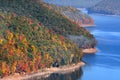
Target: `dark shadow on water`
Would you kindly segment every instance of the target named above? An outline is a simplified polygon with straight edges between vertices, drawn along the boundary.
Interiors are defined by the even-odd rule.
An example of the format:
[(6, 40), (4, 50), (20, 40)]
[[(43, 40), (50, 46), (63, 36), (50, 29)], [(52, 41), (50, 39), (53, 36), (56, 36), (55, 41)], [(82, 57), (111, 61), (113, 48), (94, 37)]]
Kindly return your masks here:
[(73, 72), (68, 73), (64, 74), (55, 73), (51, 74), (48, 78), (44, 79), (39, 79), (42, 80), (76, 80), (80, 79), (83, 73), (82, 69), (80, 68), (78, 69)]

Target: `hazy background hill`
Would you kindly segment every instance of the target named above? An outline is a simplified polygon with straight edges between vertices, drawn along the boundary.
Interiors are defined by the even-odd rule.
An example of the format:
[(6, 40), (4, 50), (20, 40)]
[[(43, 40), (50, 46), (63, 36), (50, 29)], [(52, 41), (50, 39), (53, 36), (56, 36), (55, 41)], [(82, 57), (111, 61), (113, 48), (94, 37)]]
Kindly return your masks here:
[(45, 2), (52, 3), (60, 5), (68, 5), (76, 7), (90, 7), (95, 5), (101, 1), (103, 0), (44, 0)]
[(56, 11), (56, 12), (60, 12), (61, 13), (68, 18), (79, 25), (80, 26), (84, 26), (82, 27), (86, 26), (90, 26), (94, 25), (94, 21), (90, 16), (75, 8), (70, 6), (60, 6), (52, 4), (47, 4), (52, 7), (52, 9)]
[(120, 6), (119, 8), (120, 4), (120, 0), (104, 0), (100, 2), (93, 7), (89, 9), (89, 12), (92, 13), (96, 13), (109, 14), (116, 15), (120, 15)]

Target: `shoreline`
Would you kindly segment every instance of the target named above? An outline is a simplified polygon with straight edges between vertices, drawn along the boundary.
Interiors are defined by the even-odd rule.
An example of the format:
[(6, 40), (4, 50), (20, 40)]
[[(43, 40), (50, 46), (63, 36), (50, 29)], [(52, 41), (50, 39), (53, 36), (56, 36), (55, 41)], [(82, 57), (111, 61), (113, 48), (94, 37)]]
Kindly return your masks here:
[(88, 27), (93, 27), (97, 25), (91, 24), (82, 24), (81, 27), (85, 27), (83, 28)]
[(108, 14), (96, 13), (91, 13), (88, 15), (92, 14), (93, 15), (97, 15), (108, 16), (116, 17), (120, 17), (120, 15)]
[(88, 49), (84, 49), (81, 51), (85, 54), (95, 54), (98, 50), (95, 48), (90, 48)]
[(53, 73), (65, 74), (68, 73), (73, 72), (77, 69), (78, 69), (83, 66), (85, 65), (85, 63), (81, 61), (82, 62), (80, 62), (76, 64), (62, 66), (58, 68), (54, 67), (48, 68), (41, 70), (37, 71), (36, 73), (32, 73), (28, 75), (21, 75), (18, 73), (16, 73), (13, 75), (8, 76), (1, 79), (0, 80), (27, 80), (31, 79), (34, 80), (34, 78), (35, 78), (39, 79), (48, 77)]

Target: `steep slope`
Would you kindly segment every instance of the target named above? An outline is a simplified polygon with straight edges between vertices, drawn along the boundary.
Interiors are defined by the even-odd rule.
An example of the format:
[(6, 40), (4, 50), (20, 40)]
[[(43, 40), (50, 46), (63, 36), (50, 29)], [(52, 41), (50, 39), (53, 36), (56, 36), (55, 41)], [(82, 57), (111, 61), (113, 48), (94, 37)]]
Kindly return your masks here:
[(58, 6), (53, 4), (49, 5), (53, 7), (51, 8), (57, 12), (59, 12), (66, 16), (70, 19), (76, 23), (81, 27), (82, 26), (86, 26), (84, 25), (89, 26), (90, 26), (94, 25), (94, 21), (91, 17), (86, 14), (83, 13), (79, 10), (73, 7), (67, 6)]
[(93, 7), (89, 9), (89, 13), (98, 13), (105, 14), (116, 15), (120, 15), (120, 9), (119, 4), (120, 6), (120, 0), (105, 0), (101, 1), (101, 2), (97, 4)]
[[(80, 27), (72, 21), (67, 18), (58, 12), (56, 12), (52, 9), (51, 8), (53, 7), (46, 5), (48, 4), (43, 4), (45, 3), (38, 1), (40, 0), (18, 0), (20, 1), (16, 0), (0, 0), (1, 4), (0, 2), (0, 10), (2, 11), (9, 12), (13, 12), (19, 15), (30, 17), (30, 18), (39, 20), (40, 22), (48, 28), (53, 30), (57, 33), (65, 36), (72, 35), (84, 36), (82, 37), (86, 39), (85, 40), (83, 44), (82, 42), (83, 45), (86, 44), (86, 40), (93, 41), (93, 39), (95, 40), (93, 36), (94, 35), (92, 35), (85, 29), (81, 27)], [(90, 46), (90, 47), (95, 46), (96, 42), (94, 42), (95, 43)], [(81, 43), (80, 40), (79, 42)]]
[(95, 5), (101, 1), (103, 0), (44, 0), (45, 2), (50, 3), (61, 5), (65, 5), (69, 6), (80, 7), (86, 8), (91, 7)]
[(67, 64), (79, 62), (82, 55), (82, 53), (80, 49), (74, 44), (69, 41), (63, 36), (57, 34), (52, 30), (50, 30), (41, 25), (41, 23), (37, 20), (35, 19), (33, 20), (24, 16), (19, 16), (14, 13), (8, 13), (0, 12), (0, 77), (14, 73), (24, 73), (22, 72), (28, 73), (38, 71), (36, 70), (52, 66), (56, 61), (60, 65), (65, 65)]
[[(39, 69), (40, 69), (52, 66), (52, 65), (57, 66), (55, 65), (57, 62), (58, 66), (65, 65), (79, 62), (83, 54), (80, 48), (87, 48), (95, 47), (96, 43), (95, 38), (85, 29), (81, 27), (80, 27), (72, 21), (70, 20), (66, 17), (58, 12), (55, 11), (49, 6), (39, 0), (0, 0), (0, 77), (3, 77), (10, 74), (16, 73), (28, 73), (35, 72)], [(71, 36), (75, 36), (76, 35), (81, 37), (83, 38), (78, 39), (80, 45), (79, 48), (77, 47), (79, 46), (73, 43), (69, 40)], [(65, 38), (68, 37), (68, 39)]]
[(69, 20), (64, 16), (59, 13), (59, 12), (57, 13), (53, 10), (52, 10), (50, 6), (48, 6), (45, 4), (41, 2), (36, 2), (40, 0), (19, 0), (21, 1), (15, 0), (0, 0), (1, 4), (0, 2), (0, 8), (2, 11), (15, 12), (16, 14), (23, 15), (33, 18), (37, 18), (42, 24), (50, 28), (51, 28), (58, 33), (64, 35), (68, 34), (79, 35), (83, 35), (87, 36), (92, 37), (92, 35), (90, 35), (88, 31), (87, 31), (83, 28), (79, 28), (78, 25), (77, 25), (71, 21)]

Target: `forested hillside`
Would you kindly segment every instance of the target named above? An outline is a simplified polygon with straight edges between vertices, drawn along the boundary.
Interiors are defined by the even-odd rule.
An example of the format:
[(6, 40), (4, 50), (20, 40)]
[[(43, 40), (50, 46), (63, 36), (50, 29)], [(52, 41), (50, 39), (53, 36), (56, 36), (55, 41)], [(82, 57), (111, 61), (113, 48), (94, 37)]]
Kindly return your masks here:
[[(88, 34), (90, 33), (83, 28), (79, 27), (78, 26), (78, 25), (68, 19), (64, 16), (59, 13), (60, 12), (56, 12), (50, 8), (52, 7), (50, 6), (48, 6), (48, 5), (41, 2), (36, 2), (36, 0), (34, 1), (35, 0), (23, 0), (19, 1), (15, 0), (10, 1), (8, 0), (0, 0), (1, 4), (0, 2), (0, 7), (1, 11), (13, 12), (19, 15), (21, 15), (29, 17), (38, 19), (41, 23), (50, 29), (52, 29), (56, 32), (63, 35), (71, 34), (72, 35), (83, 35), (90, 38), (94, 37), (90, 34)], [(40, 0), (37, 0), (38, 1)]]
[[(48, 28), (54, 30), (55, 32), (64, 36), (73, 35), (77, 35), (81, 36), (81, 35), (85, 37), (86, 40), (89, 40), (94, 39), (93, 35), (92, 35), (85, 29), (76, 24), (72, 21), (67, 18), (67, 17), (63, 15), (59, 12), (54, 11), (51, 6), (48, 6), (48, 5), (44, 3), (39, 1), (40, 0), (23, 0), (19, 1), (15, 0), (10, 1), (8, 0), (0, 0), (1, 1), (0, 6), (1, 11), (9, 12), (13, 12), (19, 15), (30, 17), (30, 18), (39, 20), (41, 23), (42, 24)], [(84, 43), (86, 42), (82, 43), (82, 44), (86, 44)], [(95, 44), (91, 45), (92, 46)]]
[(86, 8), (91, 7), (93, 6), (103, 0), (44, 0), (45, 2), (52, 3), (60, 5), (64, 5), (78, 7), (82, 7)]
[(90, 26), (94, 25), (94, 21), (91, 17), (77, 9), (73, 7), (69, 6), (60, 6), (52, 4), (49, 5), (53, 7), (51, 8), (57, 12), (60, 12), (61, 13), (70, 19), (74, 22), (78, 24), (80, 27), (86, 25)]
[(39, 21), (30, 19), (31, 18), (27, 18), (24, 16), (19, 16), (14, 13), (6, 13), (0, 12), (0, 52), (0, 76), (3, 76), (8, 75), (15, 72), (20, 73), (24, 72), (29, 73), (34, 71), (34, 72), (38, 70), (43, 68), (52, 66), (56, 60), (59, 64), (60, 65), (64, 65), (79, 61), (81, 56), (80, 56), (82, 52), (78, 48), (76, 45), (69, 41), (63, 36), (57, 34), (52, 30), (50, 30), (41, 25), (41, 24)]
[[(0, 77), (3, 77), (10, 74), (17, 73), (24, 73), (28, 74), (32, 72), (36, 72), (39, 69), (50, 67), (56, 63), (60, 66), (79, 62), (83, 53), (81, 52), (82, 47), (87, 48), (95, 47), (96, 43), (97, 42), (92, 43), (91, 40), (95, 40), (95, 39), (87, 30), (83, 28), (78, 26), (77, 24), (70, 20), (60, 13), (53, 10), (52, 7), (47, 5), (39, 0), (0, 0)], [(78, 41), (82, 44), (79, 49), (77, 45), (70, 40), (66, 38), (69, 35), (74, 35), (83, 36), (84, 42)], [(91, 42), (90, 43), (86, 44), (86, 40)]]
[(120, 4), (120, 0), (104, 0), (102, 1), (93, 7), (89, 9), (89, 13), (98, 13), (105, 14), (116, 15), (120, 15), (120, 6), (119, 8)]

